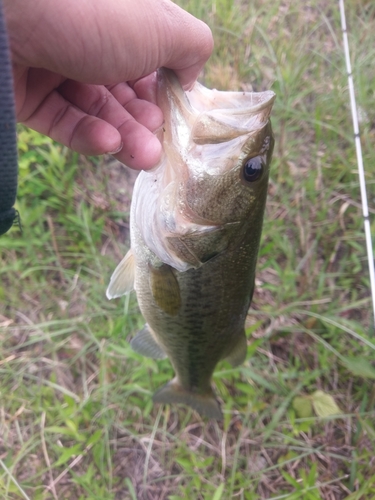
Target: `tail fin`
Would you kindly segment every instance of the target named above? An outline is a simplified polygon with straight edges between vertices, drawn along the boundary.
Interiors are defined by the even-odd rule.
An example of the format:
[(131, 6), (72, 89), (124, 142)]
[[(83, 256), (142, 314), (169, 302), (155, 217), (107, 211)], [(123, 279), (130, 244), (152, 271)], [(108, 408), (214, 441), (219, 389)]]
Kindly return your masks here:
[(153, 401), (157, 403), (181, 403), (189, 406), (202, 415), (212, 419), (222, 420), (223, 416), (218, 402), (215, 397), (214, 393), (211, 388), (207, 393), (203, 394), (194, 393), (183, 389), (176, 379), (173, 380), (157, 391), (153, 397)]

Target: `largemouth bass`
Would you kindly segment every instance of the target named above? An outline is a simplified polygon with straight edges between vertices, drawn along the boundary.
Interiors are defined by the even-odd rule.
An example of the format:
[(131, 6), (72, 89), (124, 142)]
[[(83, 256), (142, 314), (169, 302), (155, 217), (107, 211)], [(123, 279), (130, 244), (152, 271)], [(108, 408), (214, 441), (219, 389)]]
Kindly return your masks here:
[(156, 169), (140, 173), (134, 187), (130, 216), (131, 248), (114, 272), (107, 290), (107, 298), (119, 297), (135, 288), (140, 309), (147, 323), (131, 342), (133, 349), (143, 355), (155, 358), (169, 358), (177, 376), (154, 394), (153, 401), (161, 403), (185, 403), (209, 418), (222, 419), (221, 409), (211, 386), (211, 378), (217, 362), (226, 358), (234, 367), (245, 361), (247, 344), (244, 325), (254, 288), (255, 271), (267, 193), (269, 170), (274, 142), (269, 118), (275, 97), (274, 92), (226, 92), (208, 89), (198, 83), (186, 94), (182, 89), (174, 73), (162, 68), (158, 74), (157, 101), (164, 114), (163, 139), (164, 157)]

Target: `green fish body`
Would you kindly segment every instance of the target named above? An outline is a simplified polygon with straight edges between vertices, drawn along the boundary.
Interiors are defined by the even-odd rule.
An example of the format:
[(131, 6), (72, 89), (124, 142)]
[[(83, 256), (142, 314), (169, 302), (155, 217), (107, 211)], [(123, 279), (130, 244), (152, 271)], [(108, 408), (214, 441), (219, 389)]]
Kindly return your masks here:
[(273, 136), (269, 118), (275, 96), (273, 92), (250, 93), (209, 90), (197, 83), (189, 93), (185, 94), (173, 72), (162, 68), (158, 74), (157, 101), (165, 116), (162, 141), (165, 155), (156, 170), (139, 173), (134, 189), (131, 210), (131, 249), (113, 273), (107, 292), (108, 298), (115, 298), (135, 288), (140, 309), (147, 323), (131, 342), (132, 347), (141, 354), (156, 358), (169, 357), (176, 375), (171, 382), (155, 393), (153, 401), (163, 403), (184, 403), (210, 418), (221, 419), (222, 413), (211, 386), (211, 377), (218, 362), (225, 358), (234, 366), (241, 364), (246, 356), (246, 341), (244, 325), (254, 288), (255, 271), (267, 193), (269, 170), (273, 147)]

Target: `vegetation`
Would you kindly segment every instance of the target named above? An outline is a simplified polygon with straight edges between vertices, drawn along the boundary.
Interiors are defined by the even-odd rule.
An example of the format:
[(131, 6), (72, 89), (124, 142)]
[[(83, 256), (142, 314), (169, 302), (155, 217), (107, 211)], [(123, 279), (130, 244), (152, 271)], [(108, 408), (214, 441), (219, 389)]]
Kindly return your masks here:
[[(213, 377), (226, 415), (222, 424), (204, 420), (185, 407), (152, 406), (151, 393), (172, 377), (170, 362), (143, 358), (131, 350), (127, 341), (143, 325), (134, 296), (110, 302), (104, 296), (109, 277), (128, 247), (128, 215), (134, 174), (110, 158), (86, 159), (27, 129), (19, 129), (20, 181), (17, 207), (23, 219), (23, 235), (15, 228), (0, 240), (0, 497), (7, 500), (30, 499), (98, 500), (149, 499), (335, 499), (358, 500), (375, 498), (375, 389), (375, 344), (357, 170), (337, 3), (318, 1), (181, 0), (181, 5), (211, 25), (217, 46), (202, 78), (206, 85), (222, 89), (264, 90), (271, 88), (278, 94), (272, 117), (276, 141), (256, 284), (257, 288), (247, 324), (248, 356), (244, 366), (232, 370), (224, 361)], [(371, 1), (346, 2), (353, 68), (360, 114), (370, 208), (374, 214), (375, 184), (374, 163), (375, 7)]]

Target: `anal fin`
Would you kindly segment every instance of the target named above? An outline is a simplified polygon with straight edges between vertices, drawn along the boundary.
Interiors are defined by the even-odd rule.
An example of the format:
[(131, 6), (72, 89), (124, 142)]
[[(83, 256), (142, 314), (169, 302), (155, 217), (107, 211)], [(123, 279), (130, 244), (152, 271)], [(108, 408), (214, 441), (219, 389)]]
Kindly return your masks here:
[(133, 350), (139, 354), (148, 357), (155, 359), (163, 359), (167, 357), (166, 354), (162, 348), (156, 341), (151, 333), (148, 325), (146, 324), (136, 335), (131, 341), (130, 344)]
[(225, 358), (234, 368), (240, 365), (245, 361), (247, 353), (247, 341), (246, 336), (244, 330), (238, 338), (238, 339), (234, 346), (230, 352)]
[(107, 298), (110, 299), (116, 298), (121, 296), (132, 291), (134, 287), (135, 267), (135, 263), (133, 254), (130, 248), (125, 256), (118, 265), (112, 275), (106, 293)]
[(157, 391), (153, 396), (153, 401), (156, 403), (171, 403), (184, 404), (189, 406), (198, 412), (200, 415), (205, 416), (211, 419), (222, 420), (223, 416), (218, 402), (212, 389), (206, 393), (201, 394), (186, 390), (180, 385), (176, 379), (174, 379)]

